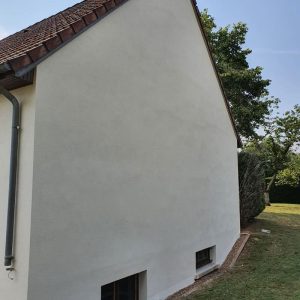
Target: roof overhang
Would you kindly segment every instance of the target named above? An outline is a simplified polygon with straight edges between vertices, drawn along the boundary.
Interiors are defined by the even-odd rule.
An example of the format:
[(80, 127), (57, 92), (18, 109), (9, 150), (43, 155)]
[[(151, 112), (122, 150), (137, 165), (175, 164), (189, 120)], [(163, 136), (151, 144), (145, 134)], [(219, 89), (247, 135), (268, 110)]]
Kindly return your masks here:
[(36, 66), (63, 47), (68, 43), (112, 12), (128, 0), (103, 0), (103, 3), (89, 13), (82, 16), (80, 20), (78, 20), (62, 30), (63, 31), (58, 32), (53, 36), (45, 40), (38, 45), (33, 47), (24, 53), (17, 55), (6, 60), (4, 63), (0, 64), (0, 86), (3, 86), (6, 90), (11, 90), (25, 86), (33, 83), (34, 73)]

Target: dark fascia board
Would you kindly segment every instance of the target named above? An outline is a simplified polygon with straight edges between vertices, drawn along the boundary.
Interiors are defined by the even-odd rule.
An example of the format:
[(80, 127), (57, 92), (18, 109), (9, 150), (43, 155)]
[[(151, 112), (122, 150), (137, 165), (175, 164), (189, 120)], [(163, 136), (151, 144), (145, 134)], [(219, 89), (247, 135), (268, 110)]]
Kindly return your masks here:
[(214, 71), (217, 78), (220, 89), (222, 93), (225, 104), (236, 136), (237, 140), (237, 144), (238, 148), (242, 148), (243, 144), (241, 139), (238, 133), (230, 106), (229, 107), (229, 102), (225, 93), (225, 90), (221, 79), (215, 62), (212, 55), (212, 50), (205, 32), (203, 23), (201, 19), (201, 14), (197, 4), (196, 0), (190, 0), (193, 7), (196, 18), (199, 25), (200, 30), (204, 40)]
[(24, 75), (24, 76), (17, 77), (13, 74), (8, 74), (4, 77), (1, 77), (1, 74), (0, 77), (0, 86), (6, 87), (4, 88), (9, 91), (23, 87), (33, 84), (34, 78), (34, 70), (32, 70)]
[(2, 63), (4, 64), (0, 64), (0, 76), (3, 75), (1, 76), (5, 76), (5, 74), (12, 72), (12, 70), (8, 63)]

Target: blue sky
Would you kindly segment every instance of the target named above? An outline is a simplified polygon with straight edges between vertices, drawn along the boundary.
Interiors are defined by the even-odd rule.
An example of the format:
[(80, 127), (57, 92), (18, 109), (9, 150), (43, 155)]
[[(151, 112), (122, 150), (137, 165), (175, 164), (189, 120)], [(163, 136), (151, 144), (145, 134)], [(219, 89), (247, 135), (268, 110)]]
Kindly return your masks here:
[(254, 51), (249, 57), (249, 62), (251, 66), (262, 66), (264, 70), (263, 74), (265, 78), (273, 80), (270, 89), (270, 94), (281, 99), (281, 111), (290, 109), (296, 104), (300, 104), (300, 40), (299, 36), (300, 22), (299, 14), (300, 8), (300, 0), (204, 0), (198, 1), (200, 9), (208, 8), (210, 13), (214, 16), (217, 24), (221, 26), (234, 23), (241, 21), (247, 23), (249, 30), (247, 37), (247, 46)]
[[(271, 95), (278, 97), (282, 100), (281, 110), (286, 110), (292, 108), (292, 106), (300, 102), (300, 40), (299, 36), (300, 22), (299, 14), (300, 8), (300, 0), (295, 0), (198, 0), (199, 8), (208, 8), (210, 12), (215, 18), (217, 24), (222, 26), (240, 21), (247, 23), (249, 30), (247, 41), (247, 46), (253, 50), (253, 54), (248, 58), (251, 66), (261, 65), (264, 69), (264, 77), (272, 80), (270, 91)], [(0, 38), (15, 32), (78, 2), (78, 0), (46, 0), (42, 1), (38, 0), (12, 0), (1, 3), (0, 24)]]

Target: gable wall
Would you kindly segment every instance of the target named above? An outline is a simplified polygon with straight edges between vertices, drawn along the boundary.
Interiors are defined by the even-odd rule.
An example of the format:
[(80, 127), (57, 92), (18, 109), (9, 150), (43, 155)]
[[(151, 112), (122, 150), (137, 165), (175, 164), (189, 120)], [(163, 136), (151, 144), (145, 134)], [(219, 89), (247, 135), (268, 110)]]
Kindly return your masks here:
[(191, 5), (189, 0), (131, 0), (38, 66), (37, 89), (37, 109), (35, 147), (31, 247), (28, 300), (68, 299), (100, 299), (100, 286), (129, 275), (147, 270), (148, 299), (160, 299), (192, 282), (195, 274), (195, 251), (217, 244), (216, 263), (222, 263), (239, 234), (239, 215), (236, 138)]
[(12, 92), (17, 98), (21, 104), (22, 111), (19, 159), (18, 193), (16, 213), (15, 268), (15, 280), (8, 279), (8, 273), (4, 266), (4, 260), (7, 212), (8, 196), (10, 152), (12, 115), (12, 106), (10, 102), (0, 94), (0, 118), (1, 122), (0, 129), (0, 222), (0, 299), (11, 300), (27, 300), (28, 274), (31, 212), (32, 186), (33, 157), (35, 104), (35, 86), (30, 86), (25, 88), (21, 88)]

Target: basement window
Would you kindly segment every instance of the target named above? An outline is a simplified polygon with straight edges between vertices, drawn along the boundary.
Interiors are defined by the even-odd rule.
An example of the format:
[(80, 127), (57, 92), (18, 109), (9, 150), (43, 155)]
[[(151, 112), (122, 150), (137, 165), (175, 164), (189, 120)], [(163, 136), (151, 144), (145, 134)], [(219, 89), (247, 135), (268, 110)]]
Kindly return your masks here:
[(103, 286), (101, 288), (101, 300), (138, 300), (139, 298), (139, 278), (138, 274), (131, 276), (111, 283)]
[(212, 261), (212, 251), (213, 247), (209, 247), (211, 248), (207, 248), (200, 251), (196, 252), (196, 268), (197, 270), (206, 265), (211, 263)]

